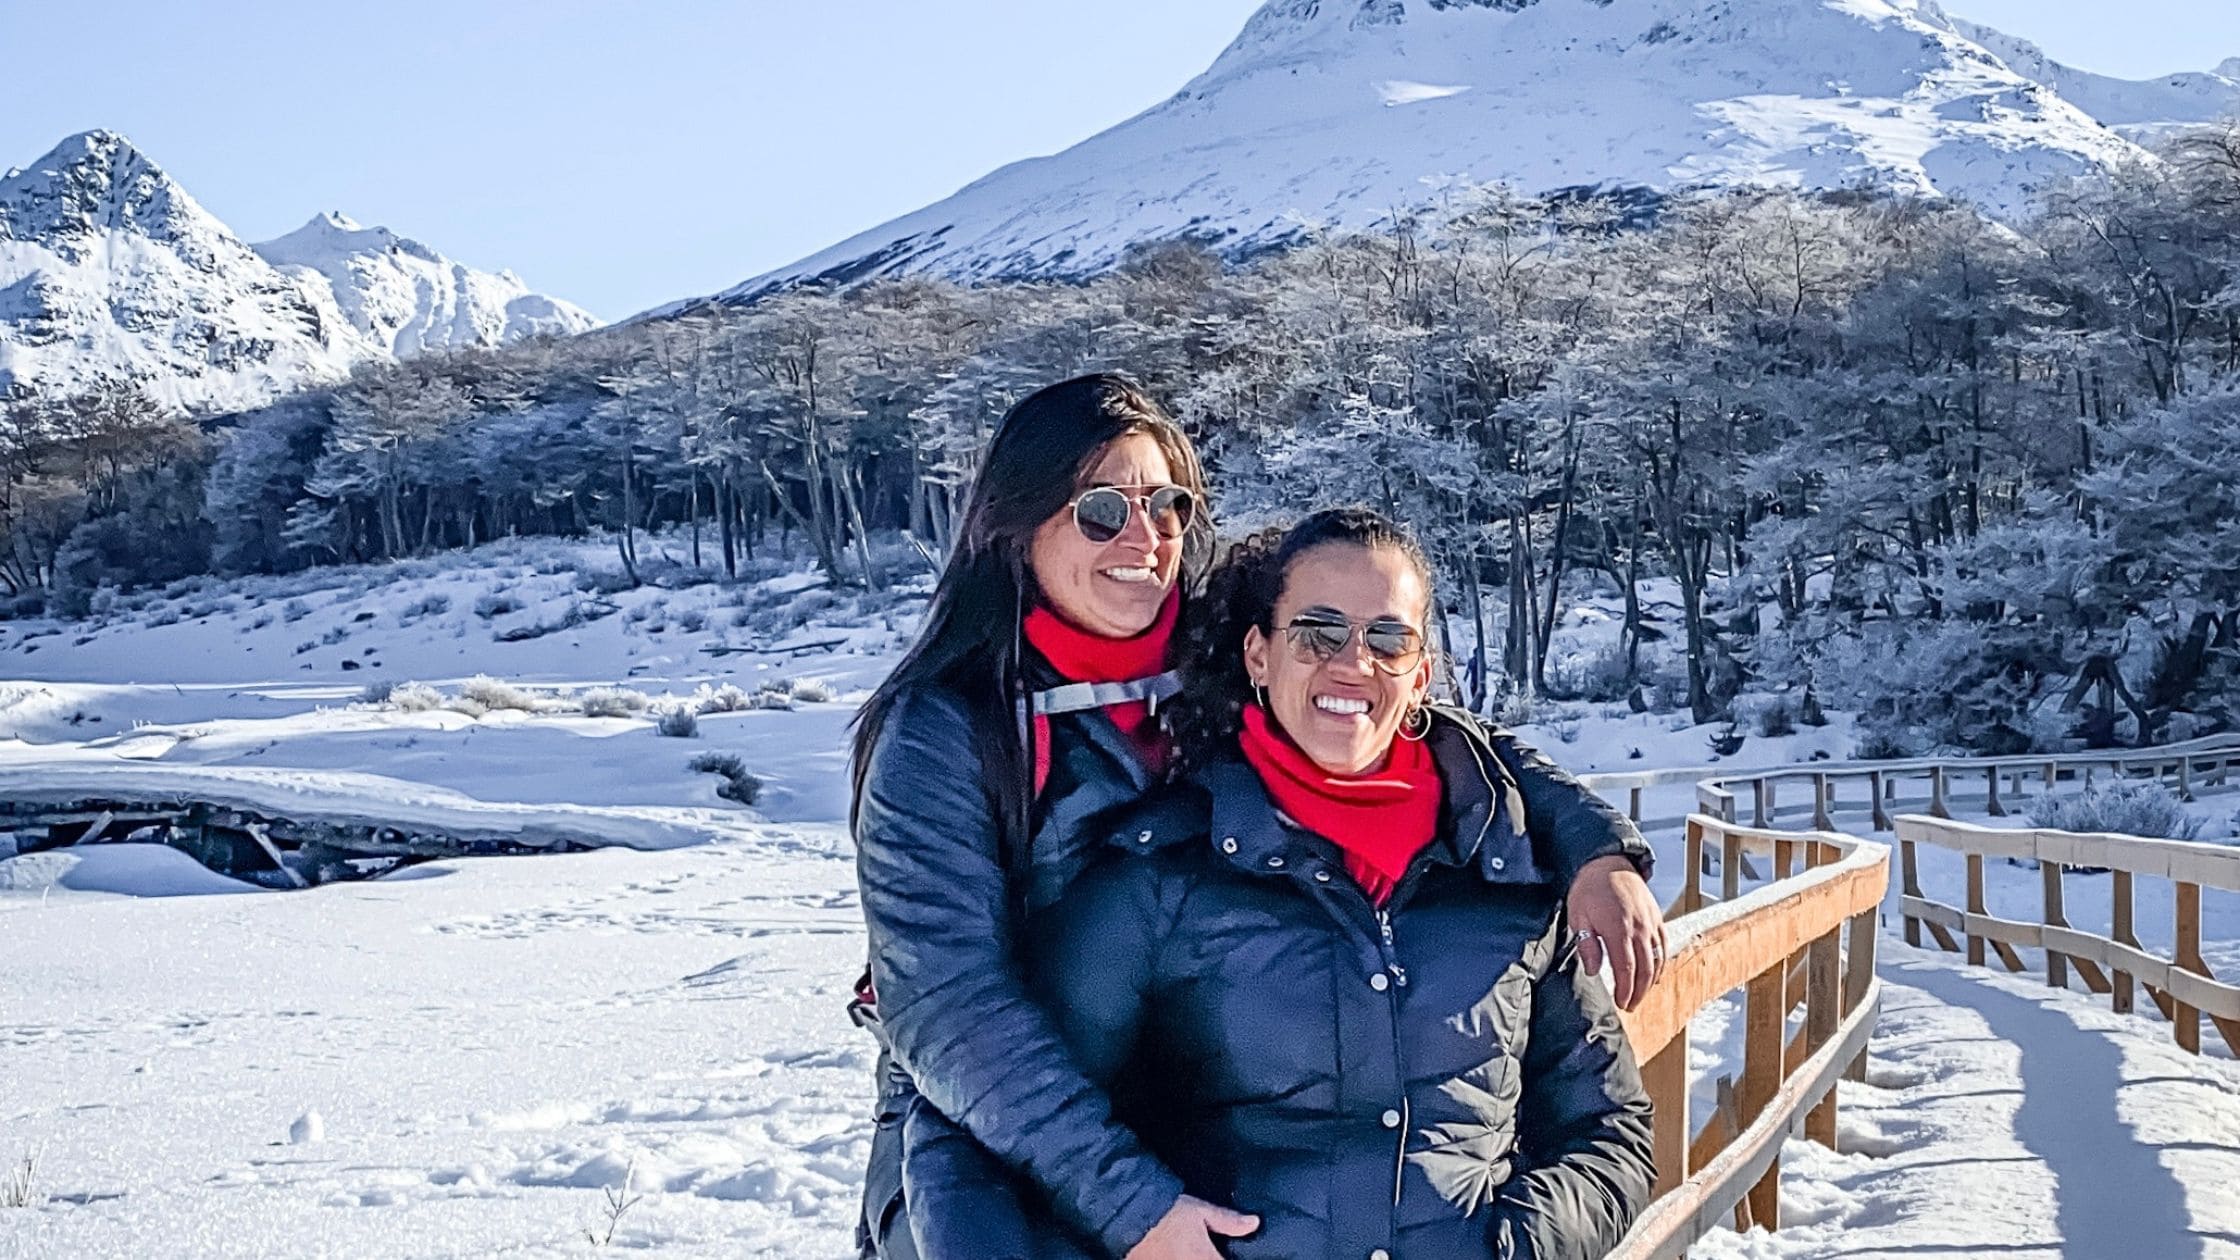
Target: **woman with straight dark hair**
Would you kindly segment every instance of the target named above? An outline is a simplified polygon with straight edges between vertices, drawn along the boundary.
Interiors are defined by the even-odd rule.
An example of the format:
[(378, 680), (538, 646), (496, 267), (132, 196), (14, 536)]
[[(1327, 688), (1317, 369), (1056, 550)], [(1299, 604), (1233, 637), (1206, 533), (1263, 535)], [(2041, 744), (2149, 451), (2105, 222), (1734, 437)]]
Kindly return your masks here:
[[(968, 497), (954, 552), (938, 582), (917, 642), (863, 709), (856, 732), (853, 822), (872, 963), (855, 1011), (882, 1038), (879, 1101), (860, 1239), (868, 1255), (929, 1260), (991, 1260), (1036, 1254), (1025, 1240), (974, 1231), (974, 1222), (904, 1210), (904, 1189), (970, 1175), (979, 1144), (1071, 1233), (1115, 1258), (1211, 1260), (1215, 1238), (1249, 1234), (1257, 1220), (1184, 1194), (1183, 1180), (1114, 1115), (1110, 1099), (1081, 1070), (1025, 987), (1018, 945), (1028, 913), (1053, 903), (1093, 854), (1090, 820), (1135, 802), (1164, 778), (1169, 750), (1158, 707), (1180, 687), (1167, 658), (1184, 596), (1209, 557), (1211, 535), (1199, 462), (1183, 431), (1127, 378), (1098, 374), (1047, 387), (1019, 402), (999, 426)], [(1531, 838), (1570, 895), (1575, 922), (1607, 939), (1622, 989), (1646, 988), (1661, 952), (1662, 920), (1644, 882), (1650, 851), (1629, 822), (1543, 761), (1528, 758), (1517, 779), (1535, 820)]]

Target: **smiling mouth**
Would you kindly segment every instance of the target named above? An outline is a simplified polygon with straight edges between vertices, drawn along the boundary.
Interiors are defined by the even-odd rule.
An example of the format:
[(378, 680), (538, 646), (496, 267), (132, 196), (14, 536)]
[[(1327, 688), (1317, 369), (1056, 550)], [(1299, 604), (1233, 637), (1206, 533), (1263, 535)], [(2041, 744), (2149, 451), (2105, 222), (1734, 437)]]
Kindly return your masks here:
[(1367, 700), (1323, 695), (1317, 695), (1312, 698), (1312, 706), (1319, 711), (1340, 716), (1368, 716), (1371, 706)]
[(1147, 566), (1115, 566), (1099, 570), (1100, 575), (1115, 581), (1131, 584), (1142, 584), (1155, 582), (1158, 578), (1155, 570)]

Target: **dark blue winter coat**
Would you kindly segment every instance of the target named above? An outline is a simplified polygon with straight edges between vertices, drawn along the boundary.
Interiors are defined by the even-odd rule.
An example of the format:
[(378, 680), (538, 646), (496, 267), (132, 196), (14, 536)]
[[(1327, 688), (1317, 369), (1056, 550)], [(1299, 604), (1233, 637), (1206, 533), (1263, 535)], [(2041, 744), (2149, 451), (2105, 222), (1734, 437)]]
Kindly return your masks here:
[[(1051, 1255), (1049, 1234), (1023, 1228), (1019, 1212), (938, 1210), (990, 1188), (988, 1156), (946, 1120), (952, 1117), (1028, 1185), (1046, 1189), (1054, 1216), (1090, 1247), (1123, 1256), (1171, 1206), (1185, 1185), (1172, 1150), (1162, 1159), (1114, 1113), (1111, 1100), (1028, 993), (1021, 967), (1020, 899), (1002, 857), (1001, 828), (972, 748), (972, 709), (956, 696), (929, 690), (900, 705), (871, 757), (857, 823), (859, 870), (881, 1016), (894, 1063), (883, 1075), (879, 1133), (867, 1182), (867, 1216), (882, 1234), (898, 1227), (901, 1171), (892, 1163), (899, 1135), (910, 1142), (908, 1183), (930, 1200), (911, 1211), (926, 1260), (998, 1260), (1009, 1255)], [(1029, 908), (1052, 907), (1098, 854), (1115, 811), (1134, 808), (1153, 784), (1111, 722), (1093, 713), (1052, 722), (1053, 775), (1041, 800), (1023, 879)], [(1498, 767), (1494, 806), (1526, 824), (1509, 847), (1545, 877), (1537, 882), (1553, 905), (1581, 866), (1602, 855), (1625, 854), (1647, 870), (1649, 851), (1632, 824), (1532, 751), (1503, 735), (1485, 734), (1473, 744)], [(1061, 907), (1038, 922), (1063, 922)]]

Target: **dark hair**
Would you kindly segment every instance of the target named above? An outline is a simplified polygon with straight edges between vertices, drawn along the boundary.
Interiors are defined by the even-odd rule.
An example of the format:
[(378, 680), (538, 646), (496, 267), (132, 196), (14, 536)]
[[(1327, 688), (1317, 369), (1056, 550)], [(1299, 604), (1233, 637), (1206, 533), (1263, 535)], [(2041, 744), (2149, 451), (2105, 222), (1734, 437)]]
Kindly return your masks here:
[[(1272, 527), (1237, 540), (1209, 575), (1204, 594), (1187, 607), (1178, 637), (1183, 689), (1163, 710), (1174, 739), (1177, 769), (1186, 771), (1227, 755), (1241, 729), (1244, 706), (1254, 702), (1253, 687), (1242, 656), (1245, 632), (1253, 626), (1272, 639), (1277, 632), (1273, 617), (1297, 560), (1317, 548), (1338, 544), (1393, 549), (1407, 558), (1423, 580), (1428, 600), (1433, 590), (1433, 571), (1427, 556), (1411, 532), (1370, 508), (1354, 506), (1318, 511), (1288, 528)], [(1425, 627), (1427, 640), (1436, 637)]]
[[(944, 687), (965, 701), (1006, 845), (1023, 847), (1031, 802), (1030, 758), (1016, 714), (1016, 702), (1023, 694), (1020, 640), (1023, 615), (1039, 596), (1029, 562), (1033, 535), (1074, 497), (1082, 480), (1111, 443), (1130, 434), (1147, 434), (1160, 446), (1176, 483), (1205, 500), (1204, 478), (1194, 449), (1180, 427), (1134, 380), (1115, 374), (1095, 374), (1042, 388), (1018, 402), (1001, 420), (968, 493), (954, 547), (936, 585), (916, 641), (854, 719), (852, 821), (860, 811), (870, 756), (903, 700), (924, 686)], [(1210, 552), (1210, 528), (1201, 509), (1185, 542), (1183, 583), (1194, 581)]]

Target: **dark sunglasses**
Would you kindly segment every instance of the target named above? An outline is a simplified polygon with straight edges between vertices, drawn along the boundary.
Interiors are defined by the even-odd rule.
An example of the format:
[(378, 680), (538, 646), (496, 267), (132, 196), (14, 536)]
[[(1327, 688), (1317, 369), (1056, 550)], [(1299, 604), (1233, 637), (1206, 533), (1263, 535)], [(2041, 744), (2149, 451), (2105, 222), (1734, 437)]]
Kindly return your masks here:
[(1310, 609), (1297, 616), (1285, 627), (1286, 636), (1296, 655), (1325, 663), (1345, 651), (1358, 630), (1371, 661), (1386, 674), (1399, 675), (1412, 670), (1421, 661), (1426, 647), (1422, 633), (1402, 622), (1384, 618), (1357, 623), (1332, 610)]
[(1072, 502), (1074, 524), (1089, 542), (1101, 544), (1114, 540), (1126, 529), (1136, 506), (1140, 504), (1154, 531), (1164, 539), (1180, 538), (1190, 527), (1197, 513), (1196, 497), (1186, 488), (1167, 484), (1150, 490), (1149, 494), (1130, 494), (1120, 487), (1100, 487), (1086, 491)]

